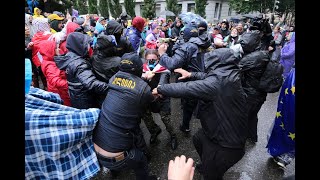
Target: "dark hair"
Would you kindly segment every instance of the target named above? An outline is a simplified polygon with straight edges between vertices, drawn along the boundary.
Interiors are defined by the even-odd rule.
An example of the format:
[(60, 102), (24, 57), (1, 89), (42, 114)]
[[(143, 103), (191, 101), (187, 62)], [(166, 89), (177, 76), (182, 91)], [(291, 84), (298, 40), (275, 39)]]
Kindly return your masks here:
[(144, 56), (146, 59), (147, 55), (152, 54), (157, 55), (157, 57), (161, 57), (160, 56), (157, 49), (147, 49), (145, 53), (145, 56)]

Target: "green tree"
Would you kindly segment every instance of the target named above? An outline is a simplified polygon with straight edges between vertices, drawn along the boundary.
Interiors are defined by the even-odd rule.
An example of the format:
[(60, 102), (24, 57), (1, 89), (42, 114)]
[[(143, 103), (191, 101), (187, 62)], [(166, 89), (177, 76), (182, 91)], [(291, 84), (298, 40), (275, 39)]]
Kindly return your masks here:
[(166, 3), (167, 7), (166, 5), (167, 10), (171, 11), (177, 16), (181, 11), (181, 7), (176, 5), (178, 4), (178, 1), (177, 0), (166, 0)]
[(101, 16), (106, 17), (104, 18), (109, 18), (109, 13), (108, 0), (100, 0), (99, 3), (99, 7), (98, 7), (101, 14)]
[(97, 7), (97, 0), (88, 0), (89, 8), (90, 9), (88, 9), (90, 14), (98, 14)]
[(199, 14), (201, 17), (206, 18), (205, 7), (206, 9), (207, 4), (207, 0), (195, 0), (195, 14)]
[[(271, 0), (229, 0), (229, 6), (239, 14), (244, 14), (249, 13), (253, 11), (257, 11), (262, 12), (261, 10), (263, 9), (267, 9), (267, 7), (264, 7), (261, 5), (265, 4), (266, 6), (270, 6), (268, 5), (272, 4)], [(262, 1), (267, 2), (269, 3), (262, 3)]]
[(156, 12), (155, 5), (155, 0), (145, 0), (144, 3), (143, 11), (142, 12), (142, 16), (146, 18), (153, 19), (155, 16), (156, 18), (155, 10)]
[(137, 16), (135, 14), (135, 7), (134, 9), (135, 5), (135, 0), (124, 0), (124, 6), (127, 13), (129, 15), (132, 17), (133, 17)]
[(112, 17), (116, 18), (119, 17), (122, 11), (121, 4), (120, 6), (119, 0), (108, 0), (108, 4), (110, 12), (112, 16)]
[(84, 0), (75, 0), (74, 4), (74, 8), (79, 11), (79, 15), (83, 14), (87, 14), (88, 12), (88, 7), (86, 5), (86, 1)]
[(279, 3), (276, 5), (278, 5), (278, 9), (275, 9), (275, 13), (279, 15), (281, 15), (291, 13), (294, 15), (295, 15), (295, 1), (293, 0), (279, 0)]

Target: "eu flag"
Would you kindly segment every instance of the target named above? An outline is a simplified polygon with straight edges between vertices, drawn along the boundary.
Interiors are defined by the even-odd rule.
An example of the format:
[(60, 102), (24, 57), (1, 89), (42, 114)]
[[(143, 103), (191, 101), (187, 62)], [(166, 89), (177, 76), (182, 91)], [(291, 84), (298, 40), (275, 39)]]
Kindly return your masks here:
[(289, 153), (295, 155), (295, 68), (292, 68), (289, 75), (286, 79), (281, 89), (278, 101), (278, 105), (275, 119), (273, 128), (267, 145), (268, 151), (272, 157), (278, 156), (284, 153)]

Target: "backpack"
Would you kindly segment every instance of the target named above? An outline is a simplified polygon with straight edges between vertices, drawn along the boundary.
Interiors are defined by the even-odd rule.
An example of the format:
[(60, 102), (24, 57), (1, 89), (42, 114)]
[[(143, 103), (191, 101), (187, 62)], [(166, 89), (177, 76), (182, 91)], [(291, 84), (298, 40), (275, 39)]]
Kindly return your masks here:
[(277, 61), (275, 61), (269, 60), (265, 70), (263, 74), (260, 79), (259, 85), (258, 87), (261, 91), (269, 93), (274, 93), (279, 91), (283, 83), (283, 76), (282, 78), (283, 70), (283, 66)]

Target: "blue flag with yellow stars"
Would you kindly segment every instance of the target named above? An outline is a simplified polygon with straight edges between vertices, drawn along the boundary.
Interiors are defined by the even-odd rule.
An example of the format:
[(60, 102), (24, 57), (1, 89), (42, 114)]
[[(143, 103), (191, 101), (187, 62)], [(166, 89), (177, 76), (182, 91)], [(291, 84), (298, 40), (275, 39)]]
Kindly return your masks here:
[(284, 153), (289, 153), (295, 155), (295, 68), (292, 68), (289, 75), (286, 79), (281, 89), (278, 101), (278, 105), (273, 128), (267, 145), (268, 151), (273, 157), (278, 156)]

